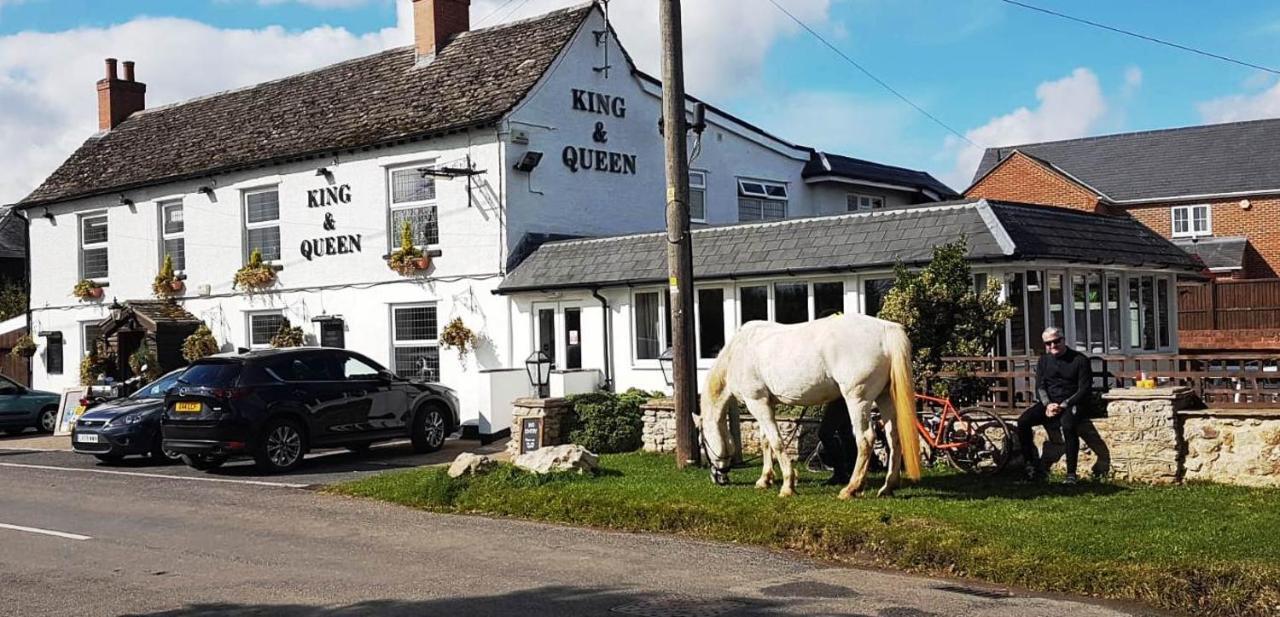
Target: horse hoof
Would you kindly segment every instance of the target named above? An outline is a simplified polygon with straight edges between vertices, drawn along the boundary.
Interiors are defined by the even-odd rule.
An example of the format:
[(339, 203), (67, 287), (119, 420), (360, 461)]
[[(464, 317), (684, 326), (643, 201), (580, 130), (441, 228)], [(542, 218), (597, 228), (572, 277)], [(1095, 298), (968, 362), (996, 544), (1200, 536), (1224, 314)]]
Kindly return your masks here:
[(842, 500), (847, 500), (851, 499), (855, 494), (847, 488), (841, 490), (838, 494), (838, 498)]
[(779, 492), (779, 497), (785, 498), (786, 497), (790, 497), (795, 495), (795, 492), (789, 488), (785, 488)]
[(882, 488), (877, 493), (877, 497), (892, 497), (894, 493), (894, 489)]
[(755, 484), (756, 489), (767, 489), (771, 486), (772, 482), (764, 478), (760, 478)]

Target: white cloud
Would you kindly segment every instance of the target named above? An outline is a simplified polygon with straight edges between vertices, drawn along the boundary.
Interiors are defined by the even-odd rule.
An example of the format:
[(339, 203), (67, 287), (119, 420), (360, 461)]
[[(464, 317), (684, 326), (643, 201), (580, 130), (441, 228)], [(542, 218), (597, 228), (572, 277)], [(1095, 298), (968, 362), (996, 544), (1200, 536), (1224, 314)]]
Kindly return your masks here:
[[(946, 148), (955, 153), (955, 163), (951, 171), (942, 174), (942, 180), (958, 190), (968, 186), (982, 156), (984, 148), (1033, 142), (1067, 139), (1085, 136), (1095, 131), (1108, 113), (1108, 104), (1095, 74), (1087, 68), (1078, 68), (1062, 79), (1040, 83), (1035, 90), (1039, 105), (1034, 109), (1023, 107), (993, 119), (981, 126), (967, 131), (965, 135), (974, 145), (968, 144), (951, 135), (946, 139)], [(1126, 75), (1126, 83), (1132, 82)]]
[[(22, 33), (0, 37), (0, 141), (8, 146), (0, 150), (0, 204), (19, 201), (97, 129), (95, 81), (101, 78), (105, 56), (136, 61), (138, 79), (148, 84), (147, 102), (150, 107), (272, 79), (412, 42), (410, 0), (397, 0), (397, 26), (358, 36), (342, 28), (324, 27), (292, 32), (276, 26), (259, 29), (219, 29), (195, 21), (171, 18), (138, 18), (110, 27), (76, 29), (54, 33)], [(684, 4), (687, 82), (690, 92), (715, 99), (755, 86), (766, 55), (777, 40), (798, 30), (764, 0), (700, 0)], [(615, 0), (611, 4), (611, 21), (641, 69), (659, 74), (657, 5), (649, 0)], [(473, 27), (485, 27), (580, 3), (580, 0), (527, 0), (508, 5), (504, 0), (473, 0)], [(793, 0), (787, 5), (795, 15), (812, 23), (824, 23), (832, 0)], [(352, 6), (376, 0), (266, 0), (332, 7)], [(502, 10), (484, 23), (475, 23), (506, 4)]]
[(1280, 117), (1280, 81), (1263, 90), (1253, 94), (1242, 94), (1226, 96), (1199, 103), (1196, 106), (1204, 122), (1209, 123), (1231, 122), (1256, 119)]
[(1129, 96), (1136, 92), (1142, 85), (1144, 74), (1138, 66), (1130, 66), (1125, 69), (1124, 76), (1124, 83), (1122, 92), (1124, 96)]

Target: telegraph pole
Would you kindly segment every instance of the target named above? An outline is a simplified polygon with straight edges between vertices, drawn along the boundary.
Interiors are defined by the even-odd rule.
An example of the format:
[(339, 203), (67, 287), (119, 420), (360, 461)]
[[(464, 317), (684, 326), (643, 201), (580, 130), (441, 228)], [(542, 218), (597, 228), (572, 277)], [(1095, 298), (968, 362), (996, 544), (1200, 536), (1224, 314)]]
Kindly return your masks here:
[(686, 114), (683, 69), (681, 11), (679, 0), (659, 0), (662, 46), (663, 113), (667, 185), (666, 190), (667, 255), (671, 303), (673, 371), (677, 442), (676, 455), (678, 467), (682, 468), (699, 460), (695, 427), (692, 415), (697, 407), (697, 390), (693, 311), (693, 283), (692, 246), (690, 233)]

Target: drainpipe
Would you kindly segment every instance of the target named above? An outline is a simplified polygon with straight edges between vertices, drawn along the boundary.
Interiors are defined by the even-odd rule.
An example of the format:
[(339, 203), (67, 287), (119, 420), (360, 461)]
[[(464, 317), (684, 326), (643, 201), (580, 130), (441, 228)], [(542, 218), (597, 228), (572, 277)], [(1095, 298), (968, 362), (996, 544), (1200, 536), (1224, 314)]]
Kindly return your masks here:
[(610, 306), (607, 299), (599, 293), (599, 288), (592, 288), (592, 296), (598, 300), (602, 307), (602, 317), (604, 348), (604, 373), (605, 377), (604, 388), (609, 391), (614, 391), (614, 386), (610, 367), (611, 365), (610, 344), (611, 334), (609, 325), (610, 321), (609, 318)]
[[(12, 206), (14, 214), (24, 221), (24, 234), (25, 244), (24, 248), (25, 276), (24, 286), (28, 300), (25, 312), (27, 336), (35, 340), (35, 334), (32, 330), (31, 287), (30, 229), (30, 220), (24, 210), (18, 210), (16, 206)], [(27, 362), (27, 373), (26, 378), (28, 388), (33, 387), (33, 364), (34, 360), (29, 358)]]

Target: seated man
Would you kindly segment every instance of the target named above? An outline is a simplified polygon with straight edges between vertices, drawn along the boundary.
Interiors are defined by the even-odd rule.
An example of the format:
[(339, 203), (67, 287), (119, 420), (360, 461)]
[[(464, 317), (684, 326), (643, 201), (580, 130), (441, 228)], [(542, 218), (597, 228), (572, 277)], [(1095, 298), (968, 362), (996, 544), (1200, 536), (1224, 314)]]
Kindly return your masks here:
[(1048, 471), (1041, 467), (1038, 453), (1033, 440), (1034, 426), (1044, 425), (1051, 435), (1060, 428), (1065, 444), (1067, 474), (1065, 483), (1074, 484), (1078, 481), (1077, 470), (1079, 447), (1079, 423), (1084, 418), (1081, 405), (1089, 400), (1092, 383), (1090, 362), (1087, 357), (1067, 346), (1061, 328), (1051, 327), (1044, 330), (1042, 338), (1046, 351), (1038, 361), (1036, 369), (1036, 404), (1024, 411), (1017, 421), (1017, 430), (1028, 479), (1044, 478)]
[[(1095, 457), (1095, 462), (1092, 467), (1092, 475), (1094, 479), (1103, 479), (1110, 473), (1110, 454), (1109, 449), (1090, 418), (1079, 418), (1077, 426), (1077, 434), (1087, 450), (1092, 452)], [(1046, 424), (1046, 431), (1049, 438), (1043, 443), (1040, 459), (1040, 469), (1049, 469), (1061, 459), (1064, 453), (1065, 443), (1061, 430), (1053, 430)]]

